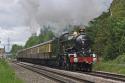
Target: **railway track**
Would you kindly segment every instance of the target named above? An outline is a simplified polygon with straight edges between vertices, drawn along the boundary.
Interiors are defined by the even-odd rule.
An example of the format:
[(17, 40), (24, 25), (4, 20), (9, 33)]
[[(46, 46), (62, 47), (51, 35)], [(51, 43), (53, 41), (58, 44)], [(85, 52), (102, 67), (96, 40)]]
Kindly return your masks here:
[[(125, 76), (123, 75), (116, 74), (103, 72), (95, 72), (97, 71), (91, 72), (75, 72), (60, 70), (46, 67), (37, 65), (29, 64), (31, 65), (27, 64), (21, 63), (15, 63), (23, 67), (31, 70), (40, 74), (47, 76), (47, 77), (55, 80), (62, 83), (125, 83)], [(63, 71), (65, 72), (62, 72)]]
[(36, 65), (38, 66), (32, 65), (21, 63), (15, 63), (18, 65), (25, 68), (33, 71), (43, 75), (46, 76), (46, 77), (51, 79), (60, 83), (95, 83), (93, 82), (79, 78), (72, 76), (57, 72), (49, 70), (45, 68), (41, 68), (41, 66)]
[[(120, 81), (125, 83), (125, 75), (121, 74), (112, 73), (108, 72), (100, 71), (86, 72), (77, 71), (79, 73), (81, 73), (94, 76), (100, 77), (113, 80)], [(76, 71), (72, 71), (75, 72), (76, 72)]]
[(125, 75), (116, 74), (107, 72), (98, 71), (94, 71), (90, 73), (87, 73), (87, 74), (96, 76), (105, 78), (119, 81), (125, 82)]

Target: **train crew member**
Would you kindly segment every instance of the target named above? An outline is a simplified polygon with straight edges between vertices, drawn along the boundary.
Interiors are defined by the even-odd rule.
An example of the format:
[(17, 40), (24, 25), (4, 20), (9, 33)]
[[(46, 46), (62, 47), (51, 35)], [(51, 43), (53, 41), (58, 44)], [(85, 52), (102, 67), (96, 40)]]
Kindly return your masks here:
[(85, 34), (85, 28), (79, 30), (79, 34)]

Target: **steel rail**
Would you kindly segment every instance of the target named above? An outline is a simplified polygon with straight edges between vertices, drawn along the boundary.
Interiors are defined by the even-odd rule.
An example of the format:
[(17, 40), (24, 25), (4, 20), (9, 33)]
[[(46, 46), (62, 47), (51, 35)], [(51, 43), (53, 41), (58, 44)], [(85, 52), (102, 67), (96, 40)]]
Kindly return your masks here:
[(114, 80), (121, 81), (125, 82), (125, 75), (116, 74), (107, 72), (100, 71), (102, 72), (96, 71), (92, 71), (94, 72), (87, 73), (87, 74), (101, 77), (110, 79)]
[[(59, 71), (64, 71), (66, 70), (61, 70), (53, 68), (43, 66), (39, 65), (32, 64), (32, 66), (30, 65), (25, 64), (26, 63), (20, 63), (24, 65), (23, 66), (25, 65), (26, 68), (28, 66), (33, 67), (29, 69), (33, 71), (34, 71), (34, 67), (35, 68), (35, 72), (38, 72), (39, 74), (39, 70), (41, 74), (41, 72), (47, 72), (52, 73), (47, 75), (50, 75), (46, 77), (48, 77), (56, 80), (61, 82), (62, 83), (68, 83), (66, 82), (70, 83), (68, 82), (73, 83), (77, 83), (74, 81), (78, 81), (84, 83), (82, 82), (88, 83), (92, 83), (97, 81), (91, 81), (88, 79), (84, 79), (84, 77), (82, 77), (78, 76), (79, 73), (83, 75), (84, 73), (84, 76), (87, 75), (93, 76), (99, 79), (98, 77), (104, 78), (105, 79), (109, 79), (111, 83), (111, 79), (113, 81), (117, 81), (114, 83), (121, 82), (125, 82), (125, 76), (120, 74), (116, 74), (107, 72), (104, 72), (100, 71), (102, 72), (98, 71), (88, 72), (76, 71), (65, 71), (69, 73), (70, 72), (70, 74), (66, 74)], [(72, 73), (71, 72), (77, 73), (77, 75), (76, 76), (72, 76)], [(52, 71), (54, 70), (58, 70), (58, 72), (56, 71)], [(52, 75), (57, 74), (54, 76)], [(47, 73), (44, 74), (46, 75)], [(94, 77), (93, 79), (95, 79)]]
[(37, 65), (38, 66), (35, 66), (31, 65), (33, 66), (26, 64), (20, 63), (16, 63), (16, 64), (25, 68), (33, 71), (46, 76), (47, 77), (52, 79), (58, 82), (63, 83), (95, 83), (93, 82), (79, 78), (69, 75), (67, 75), (53, 71), (44, 69)]

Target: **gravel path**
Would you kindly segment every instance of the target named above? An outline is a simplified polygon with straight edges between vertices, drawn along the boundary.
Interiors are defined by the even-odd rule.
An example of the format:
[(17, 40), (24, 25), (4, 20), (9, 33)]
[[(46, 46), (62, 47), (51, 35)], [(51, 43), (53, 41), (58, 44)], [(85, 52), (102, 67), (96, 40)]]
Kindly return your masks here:
[(18, 77), (24, 81), (24, 83), (58, 83), (56, 82), (41, 75), (36, 73), (24, 68), (12, 63), (10, 63), (10, 66), (14, 69), (17, 76)]

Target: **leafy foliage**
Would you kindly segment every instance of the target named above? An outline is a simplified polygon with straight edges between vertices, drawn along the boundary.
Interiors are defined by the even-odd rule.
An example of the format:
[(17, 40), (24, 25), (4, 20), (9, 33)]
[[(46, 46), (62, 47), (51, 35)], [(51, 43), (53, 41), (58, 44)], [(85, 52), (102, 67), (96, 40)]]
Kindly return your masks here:
[(30, 47), (39, 43), (39, 37), (37, 36), (31, 36), (27, 41), (25, 45), (25, 49), (26, 48)]
[(16, 57), (16, 53), (19, 52), (17, 51), (23, 48), (23, 46), (20, 46), (16, 44), (15, 43), (12, 47), (11, 51), (12, 55), (12, 58), (15, 58)]
[(123, 55), (118, 56), (116, 60), (113, 61), (119, 64), (124, 64), (125, 62), (125, 53), (121, 54)]
[[(86, 29), (88, 29), (87, 31), (90, 36), (90, 37), (93, 42), (93, 46), (92, 46), (95, 51), (96, 51), (98, 55), (104, 57), (105, 60), (111, 60), (117, 58), (117, 57), (125, 52), (125, 47), (124, 49), (125, 43), (125, 21), (124, 17), (125, 19), (125, 14), (124, 15), (120, 13), (119, 15), (117, 12), (121, 11), (121, 8), (125, 7), (125, 6), (118, 6), (120, 7), (116, 6), (119, 4), (124, 5), (125, 1), (121, 0), (114, 0), (111, 6), (112, 11), (106, 13), (104, 13), (100, 16), (89, 23), (89, 27)], [(116, 9), (114, 9), (114, 7), (119, 7)], [(112, 12), (112, 17), (110, 14)], [(124, 2), (123, 4), (120, 2)], [(123, 10), (124, 14), (125, 12), (125, 10), (124, 12)], [(118, 4), (115, 3), (117, 2)], [(115, 11), (115, 15), (114, 13)]]
[(40, 33), (38, 37), (39, 39), (39, 43), (47, 41), (53, 38), (54, 37), (55, 37), (53, 32), (51, 31), (50, 26), (44, 26), (44, 28), (40, 30)]
[(44, 28), (40, 30), (40, 34), (37, 36), (31, 36), (27, 41), (25, 45), (25, 48), (27, 48), (40, 43), (50, 40), (54, 37), (54, 34), (51, 30), (49, 26), (44, 26)]
[(113, 0), (113, 2), (111, 6), (112, 14), (114, 17), (121, 18), (125, 17), (125, 0)]

